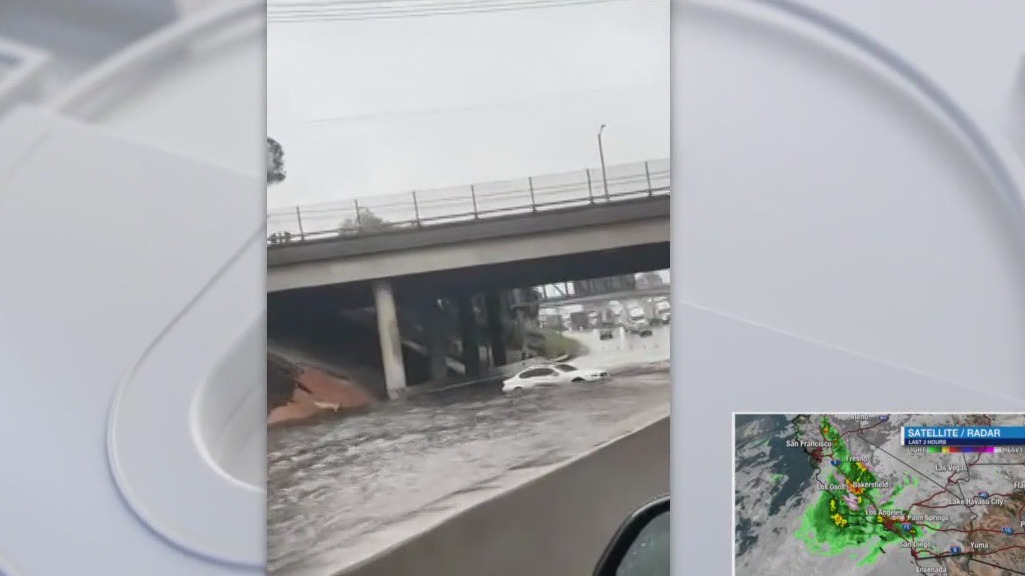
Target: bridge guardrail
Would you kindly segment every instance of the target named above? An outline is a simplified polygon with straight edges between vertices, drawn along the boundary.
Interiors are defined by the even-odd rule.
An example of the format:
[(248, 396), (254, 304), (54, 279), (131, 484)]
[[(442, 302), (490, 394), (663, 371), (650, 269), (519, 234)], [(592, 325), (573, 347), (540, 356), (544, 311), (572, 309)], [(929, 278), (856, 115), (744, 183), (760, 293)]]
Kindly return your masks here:
[(334, 237), (360, 236), (427, 226), (523, 214), (561, 208), (609, 203), (618, 201), (668, 195), (670, 188), (670, 161), (665, 159), (637, 163), (608, 166), (603, 174), (600, 168), (457, 187), (437, 189), (272, 210), (267, 212), (268, 246), (298, 243)]

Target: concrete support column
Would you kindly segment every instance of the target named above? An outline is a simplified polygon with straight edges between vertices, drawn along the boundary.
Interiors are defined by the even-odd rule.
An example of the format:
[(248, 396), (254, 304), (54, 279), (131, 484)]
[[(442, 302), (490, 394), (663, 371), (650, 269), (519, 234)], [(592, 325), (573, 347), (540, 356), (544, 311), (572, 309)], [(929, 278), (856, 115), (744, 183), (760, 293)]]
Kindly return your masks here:
[(520, 357), (516, 360), (525, 360), (529, 355), (527, 315), (524, 306), (526, 302), (523, 289), (514, 289), (511, 293), (511, 297), (515, 312), (515, 326), (517, 338), (520, 342), (521, 347), (520, 352)]
[(456, 300), (459, 322), (463, 353), (462, 358), (466, 371), (466, 376), (477, 376), (481, 374), (480, 348), (477, 337), (477, 326), (472, 302), (470, 297), (460, 297)]
[(447, 360), (449, 344), (447, 326), (443, 313), (435, 299), (424, 303), (424, 329), (430, 366), (431, 381), (436, 384), (443, 384), (447, 382), (448, 376), (448, 367)]
[(516, 314), (517, 323), (519, 328), (521, 348), (520, 352), (521, 360), (527, 359), (530, 355), (529, 341), (528, 319), (526, 313), (523, 309), (517, 309)]
[(373, 283), (373, 289), (382, 360), (387, 391), (390, 398), (396, 398), (407, 386), (403, 356), (402, 345), (394, 296), (390, 282), (381, 280)]
[(485, 295), (485, 310), (487, 322), (487, 330), (493, 365), (500, 366), (507, 364), (507, 353), (503, 314), (503, 300), (498, 292), (490, 292)]

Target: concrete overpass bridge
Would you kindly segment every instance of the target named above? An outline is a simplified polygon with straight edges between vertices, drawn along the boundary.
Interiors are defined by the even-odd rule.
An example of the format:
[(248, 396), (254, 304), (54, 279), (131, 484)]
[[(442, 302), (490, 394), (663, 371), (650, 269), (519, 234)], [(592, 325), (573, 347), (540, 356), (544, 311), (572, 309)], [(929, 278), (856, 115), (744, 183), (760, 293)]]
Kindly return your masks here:
[[(448, 212), (446, 216), (405, 220), (383, 218), (379, 210), (367, 208), (368, 203), (353, 202), (355, 215), (331, 231), (310, 232), (297, 215), (301, 233), (278, 232), (269, 239), (267, 288), (269, 315), (278, 307), (324, 311), (372, 306), (376, 309), (383, 368), (389, 394), (394, 394), (407, 386), (396, 310), (401, 306), (417, 307), (430, 318), (442, 298), (455, 301), (459, 311), (464, 350), (479, 351), (471, 325), (470, 296), (484, 295), (489, 337), (493, 343), (496, 364), (506, 364), (502, 326), (502, 308), (517, 304), (502, 301), (501, 294), (514, 288), (669, 268), (669, 163), (660, 161), (610, 169), (608, 181), (595, 180), (589, 170), (576, 185), (564, 184), (556, 191), (557, 197), (543, 196), (537, 178), (526, 178), (527, 202), (517, 203), (504, 198), (501, 209), (484, 208), (483, 199), (474, 199), (469, 213)], [(442, 334), (427, 343), (438, 378), (447, 374)], [(415, 215), (423, 214), (432, 194), (411, 195)], [(464, 357), (468, 372), (478, 370), (479, 358)], [(471, 195), (482, 194), (476, 186), (470, 186)]]
[(641, 299), (658, 297), (670, 295), (672, 288), (668, 285), (649, 288), (640, 288), (628, 291), (618, 291), (600, 294), (577, 296), (572, 294), (544, 299), (538, 303), (543, 308), (555, 308), (573, 305), (583, 305), (595, 303), (601, 303), (616, 300), (623, 301), (635, 299)]

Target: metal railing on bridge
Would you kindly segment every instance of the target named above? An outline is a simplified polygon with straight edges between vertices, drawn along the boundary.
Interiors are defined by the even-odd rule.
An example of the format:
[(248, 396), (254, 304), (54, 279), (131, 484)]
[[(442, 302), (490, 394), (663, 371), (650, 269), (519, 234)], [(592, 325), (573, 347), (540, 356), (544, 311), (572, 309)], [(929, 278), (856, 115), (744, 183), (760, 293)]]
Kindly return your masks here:
[(607, 166), (604, 177), (600, 168), (510, 180), (365, 198), (268, 211), (268, 245), (275, 246), (335, 237), (361, 236), (435, 225), (509, 216), (562, 208), (578, 207), (668, 195), (670, 190), (670, 162), (667, 158), (638, 163)]

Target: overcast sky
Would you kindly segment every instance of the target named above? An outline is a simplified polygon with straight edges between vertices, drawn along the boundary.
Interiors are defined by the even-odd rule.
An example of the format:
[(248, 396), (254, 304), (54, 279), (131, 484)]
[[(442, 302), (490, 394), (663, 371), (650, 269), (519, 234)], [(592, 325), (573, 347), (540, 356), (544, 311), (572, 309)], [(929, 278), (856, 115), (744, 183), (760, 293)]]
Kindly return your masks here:
[(614, 164), (669, 157), (670, 132), (669, 97), (669, 0), (624, 0), (575, 6), (490, 13), (377, 20), (290, 23), (268, 22), (268, 131), (284, 148), (288, 178), (269, 189), (269, 207), (275, 208), (580, 169), (599, 166), (596, 133), (603, 122), (607, 163)]

